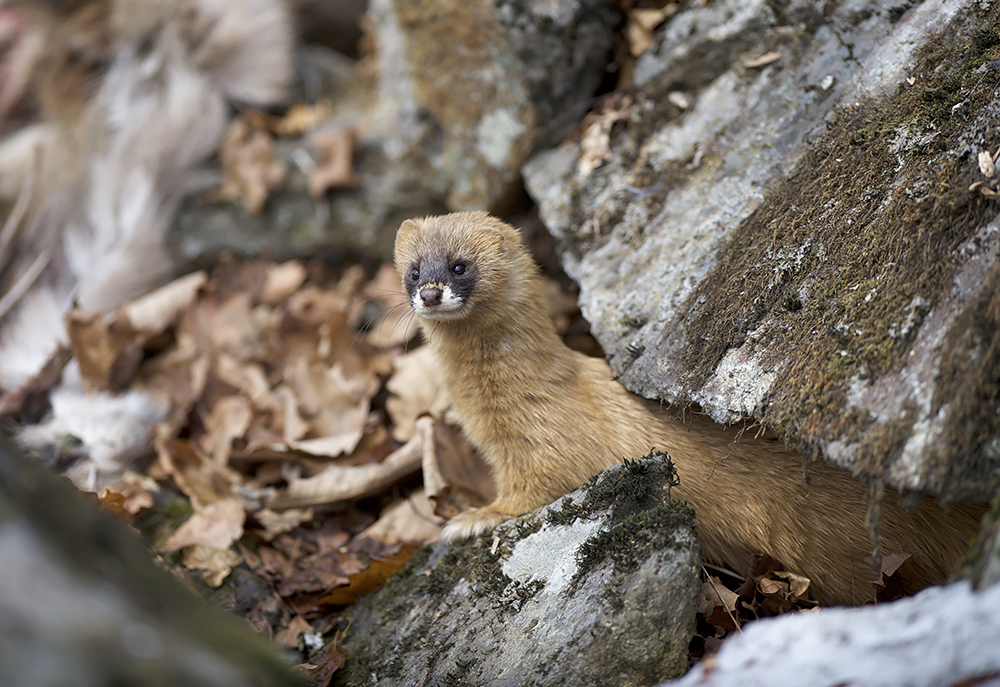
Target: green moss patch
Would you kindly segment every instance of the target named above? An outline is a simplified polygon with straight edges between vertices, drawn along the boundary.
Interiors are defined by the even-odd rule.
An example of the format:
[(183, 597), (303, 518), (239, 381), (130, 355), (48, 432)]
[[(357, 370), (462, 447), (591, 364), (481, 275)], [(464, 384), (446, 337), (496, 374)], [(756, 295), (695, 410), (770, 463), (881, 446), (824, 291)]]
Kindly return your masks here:
[[(689, 297), (687, 337), (684, 364), (706, 382), (729, 349), (749, 344), (748, 350), (777, 351), (786, 359), (761, 418), (804, 452), (815, 454), (822, 440), (858, 440), (866, 474), (880, 476), (885, 459), (897, 456), (910, 432), (909, 425), (875, 427), (869, 414), (844, 411), (851, 380), (872, 380), (899, 370), (905, 364), (921, 322), (950, 290), (960, 258), (955, 250), (998, 214), (999, 205), (968, 188), (982, 179), (975, 157), (979, 149), (1000, 147), (995, 125), (979, 124), (1000, 108), (996, 101), (1000, 75), (993, 62), (1000, 54), (997, 8), (987, 13), (974, 9), (925, 46), (912, 66), (913, 83), (902, 84), (890, 97), (841, 110), (792, 175), (735, 232), (717, 262), (718, 266)], [(970, 485), (956, 483), (951, 474), (967, 474), (974, 480), (996, 466), (996, 458), (982, 459), (982, 444), (998, 430), (996, 407), (1000, 369), (994, 298), (986, 298), (968, 313), (970, 334), (956, 334), (934, 403), (954, 403), (966, 424), (956, 428), (955, 451), (942, 458), (937, 482), (943, 491), (960, 493)], [(747, 337), (766, 321), (778, 322)]]

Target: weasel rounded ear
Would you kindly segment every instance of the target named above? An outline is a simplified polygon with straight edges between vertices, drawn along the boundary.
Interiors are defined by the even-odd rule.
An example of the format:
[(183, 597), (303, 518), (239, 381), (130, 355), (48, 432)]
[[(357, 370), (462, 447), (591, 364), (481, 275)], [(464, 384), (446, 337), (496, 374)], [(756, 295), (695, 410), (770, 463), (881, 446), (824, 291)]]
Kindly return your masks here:
[(414, 231), (418, 229), (418, 225), (416, 221), (412, 219), (405, 219), (401, 224), (397, 232), (397, 237), (406, 233)]

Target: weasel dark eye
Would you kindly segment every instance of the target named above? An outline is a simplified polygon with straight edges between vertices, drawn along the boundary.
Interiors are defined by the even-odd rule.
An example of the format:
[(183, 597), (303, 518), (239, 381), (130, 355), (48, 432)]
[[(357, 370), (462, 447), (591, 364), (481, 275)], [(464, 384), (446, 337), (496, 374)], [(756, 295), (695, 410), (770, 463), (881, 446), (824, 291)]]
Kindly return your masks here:
[(455, 275), (461, 275), (465, 274), (466, 270), (466, 266), (462, 263), (458, 263), (453, 266), (452, 270)]
[(419, 268), (414, 268), (410, 270), (409, 276), (410, 280), (415, 282), (419, 279), (420, 273)]

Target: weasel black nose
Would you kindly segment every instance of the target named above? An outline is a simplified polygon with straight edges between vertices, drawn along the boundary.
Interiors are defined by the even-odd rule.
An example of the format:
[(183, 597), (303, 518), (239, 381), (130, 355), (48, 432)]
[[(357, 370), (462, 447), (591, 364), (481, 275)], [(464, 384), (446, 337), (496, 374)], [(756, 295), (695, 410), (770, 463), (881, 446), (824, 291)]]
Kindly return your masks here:
[(419, 290), (419, 295), (422, 302), (425, 306), (435, 306), (441, 304), (442, 290), (437, 287), (426, 287)]

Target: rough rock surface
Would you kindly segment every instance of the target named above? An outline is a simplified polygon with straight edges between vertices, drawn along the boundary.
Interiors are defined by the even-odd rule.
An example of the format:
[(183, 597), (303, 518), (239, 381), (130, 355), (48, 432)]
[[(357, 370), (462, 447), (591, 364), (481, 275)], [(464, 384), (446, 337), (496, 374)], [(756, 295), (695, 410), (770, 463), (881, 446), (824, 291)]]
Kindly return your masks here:
[(444, 200), (450, 210), (493, 208), (517, 180), (521, 167), (538, 140), (552, 142), (578, 121), (602, 78), (612, 42), (612, 31), (619, 18), (614, 2), (606, 0), (433, 0), (416, 3), (405, 0), (372, 0), (370, 9), (379, 26), (379, 98), (373, 130), (383, 136), (383, 150), (393, 165), (405, 165), (413, 175), (412, 182)]
[(0, 684), (9, 687), (53, 687), (72, 684), (81, 687), (116, 685), (235, 687), (298, 685), (302, 683), (267, 644), (234, 617), (210, 606), (153, 563), (140, 541), (125, 527), (38, 466), (19, 455), (5, 443), (0, 443)]
[(1000, 584), (976, 593), (967, 581), (944, 587), (928, 589), (916, 596), (872, 607), (821, 610), (817, 613), (786, 615), (749, 624), (741, 635), (728, 639), (714, 658), (702, 662), (680, 680), (666, 684), (695, 687), (734, 685), (745, 687), (848, 685), (855, 687), (935, 687), (939, 685), (1000, 685), (1000, 653), (996, 649), (1000, 640), (1000, 619), (994, 611), (1000, 600)]
[(700, 559), (693, 529), (693, 511), (680, 502), (669, 500), (669, 487), (675, 478), (673, 466), (661, 456), (610, 469), (586, 486), (540, 511), (500, 526), (497, 531), (452, 547), (441, 544), (416, 554), (410, 565), (376, 594), (360, 601), (352, 610), (345, 650), (348, 659), (344, 672), (335, 674), (338, 685), (449, 685), (453, 684), (528, 685), (650, 685), (685, 671), (700, 581)]
[(523, 171), (546, 225), (561, 239), (567, 271), (581, 283), (581, 305), (622, 383), (635, 392), (680, 404), (698, 403), (720, 422), (755, 416), (808, 456), (821, 456), (865, 476), (954, 498), (988, 498), (1000, 485), (1000, 286), (998, 205), (972, 184), (997, 185), (980, 171), (977, 155), (1000, 146), (1000, 73), (994, 60), (1000, 41), (997, 4), (965, 1), (909, 3), (846, 1), (825, 3), (724, 0), (703, 6), (692, 3), (661, 27), (656, 44), (637, 62), (635, 100), (611, 132), (611, 161), (586, 177), (579, 172), (580, 144), (536, 154)]

